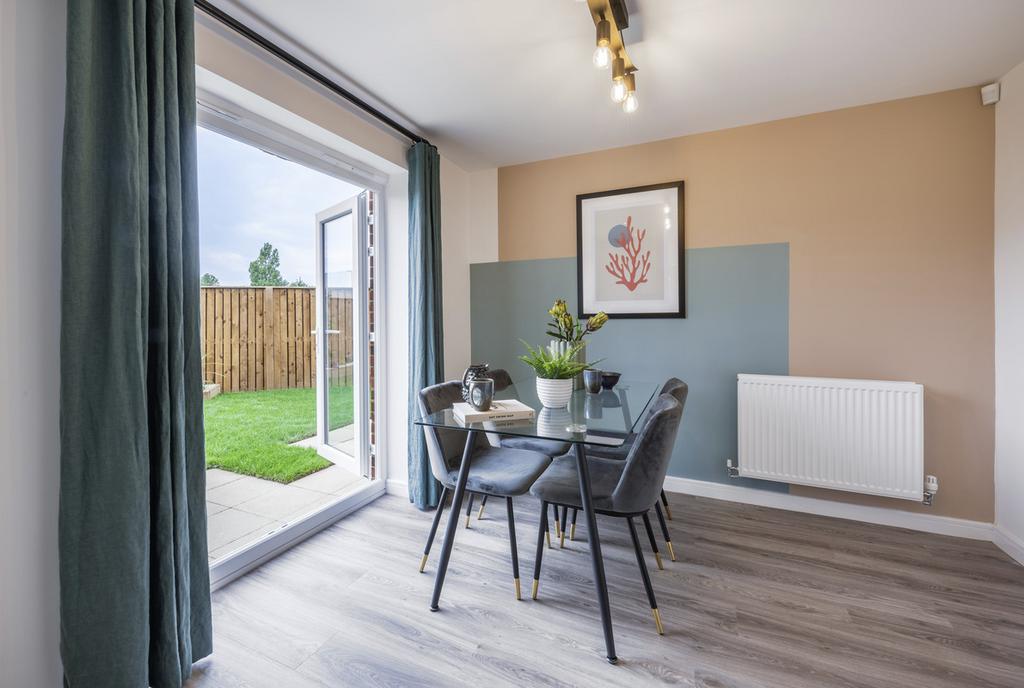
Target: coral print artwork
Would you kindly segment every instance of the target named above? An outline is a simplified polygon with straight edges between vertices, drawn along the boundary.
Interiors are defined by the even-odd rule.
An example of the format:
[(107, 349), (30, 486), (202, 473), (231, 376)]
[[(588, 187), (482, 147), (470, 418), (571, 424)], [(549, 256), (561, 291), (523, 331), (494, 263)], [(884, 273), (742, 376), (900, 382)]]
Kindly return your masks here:
[(577, 262), (578, 296), (582, 316), (604, 311), (611, 318), (684, 317), (683, 274), (682, 181), (665, 184), (577, 196), (577, 228), (578, 250)]
[(620, 284), (630, 291), (635, 291), (640, 284), (647, 282), (647, 278), (651, 265), (651, 250), (643, 251), (643, 242), (646, 235), (646, 230), (633, 227), (632, 222), (632, 216), (627, 216), (625, 225), (619, 224), (612, 227), (608, 235), (608, 241), (614, 249), (621, 249), (621, 252), (608, 252), (609, 261), (604, 267), (607, 272), (616, 278), (616, 284)]

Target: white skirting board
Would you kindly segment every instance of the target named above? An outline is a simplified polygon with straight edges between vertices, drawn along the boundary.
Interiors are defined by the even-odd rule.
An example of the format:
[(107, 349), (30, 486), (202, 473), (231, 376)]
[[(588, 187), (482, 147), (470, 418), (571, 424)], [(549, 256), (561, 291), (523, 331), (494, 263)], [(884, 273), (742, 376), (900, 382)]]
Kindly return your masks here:
[[(945, 535), (988, 541), (992, 542), (1024, 566), (1024, 542), (990, 523), (891, 509), (851, 504), (732, 485), (668, 476), (663, 486), (667, 492), (678, 493), (813, 514)], [(388, 480), (387, 493), (407, 496), (407, 482)]]
[(1024, 541), (996, 524), (993, 528), (993, 534), (992, 541), (1007, 554), (1024, 565)]
[(992, 524), (956, 518), (826, 500), (727, 484), (668, 476), (664, 485), (667, 491), (800, 512), (903, 528), (931, 533), (982, 540), (992, 540)]

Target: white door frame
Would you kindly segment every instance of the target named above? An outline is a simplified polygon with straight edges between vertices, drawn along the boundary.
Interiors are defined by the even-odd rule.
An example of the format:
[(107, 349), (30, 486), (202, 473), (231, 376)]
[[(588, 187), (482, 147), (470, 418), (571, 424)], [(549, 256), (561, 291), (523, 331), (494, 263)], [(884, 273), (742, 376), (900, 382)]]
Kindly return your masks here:
[[(375, 193), (374, 226), (374, 314), (375, 356), (374, 397), (376, 401), (375, 426), (376, 443), (373, 449), (376, 459), (374, 477), (338, 501), (326, 506), (302, 520), (287, 525), (231, 555), (217, 560), (210, 565), (212, 589), (217, 588), (271, 559), (292, 546), (384, 494), (387, 477), (388, 412), (385, 401), (390, 366), (387, 351), (386, 318), (387, 309), (386, 222), (387, 174), (381, 171), (346, 157), (344, 153), (269, 120), (203, 89), (198, 89), (198, 125), (359, 186)], [(207, 107), (213, 101), (217, 107)]]
[[(368, 378), (368, 331), (367, 308), (369, 251), (368, 246), (367, 192), (363, 191), (357, 195), (318, 213), (315, 221), (316, 273), (315, 321), (316, 325), (316, 371), (317, 451), (333, 463), (349, 466), (365, 478), (370, 476), (369, 443), (369, 386), (373, 383)], [(329, 364), (329, 337), (336, 331), (328, 329), (328, 295), (325, 277), (328, 268), (326, 252), (326, 228), (331, 222), (347, 216), (351, 216), (352, 236), (352, 295), (353, 325), (352, 338), (353, 360), (354, 441), (356, 465), (352, 466), (352, 458), (330, 443), (329, 411), (330, 407)]]

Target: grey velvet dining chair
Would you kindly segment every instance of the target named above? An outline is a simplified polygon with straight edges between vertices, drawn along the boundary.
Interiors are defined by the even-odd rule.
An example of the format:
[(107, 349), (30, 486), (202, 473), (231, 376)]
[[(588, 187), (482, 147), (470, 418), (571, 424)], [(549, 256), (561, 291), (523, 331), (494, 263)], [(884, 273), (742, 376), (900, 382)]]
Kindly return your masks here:
[[(587, 458), (591, 482), (593, 505), (596, 513), (622, 518), (626, 521), (658, 633), (665, 633), (634, 521), (636, 517), (646, 517), (647, 512), (658, 502), (660, 491), (665, 478), (683, 412), (683, 405), (673, 394), (660, 394), (654, 403), (625, 460), (602, 458)], [(532, 595), (535, 600), (538, 592), (549, 505), (580, 509), (582, 504), (576, 455), (558, 456), (530, 488), (530, 493), (541, 500), (541, 514), (538, 535)]]
[[(570, 448), (570, 443), (556, 440), (508, 435), (494, 435), (492, 442), (502, 447), (535, 451), (553, 458), (567, 452)], [(512, 396), (516, 396), (514, 382), (507, 370), (498, 368), (489, 371), (483, 375), (494, 381), (495, 392), (511, 391)], [(470, 526), (470, 517), (473, 505), (473, 497), (471, 493), (467, 501), (466, 514), (466, 528)], [(482, 519), (488, 496), (483, 494), (477, 517)], [(556, 537), (560, 535), (560, 531), (556, 531)]]
[[(587, 449), (587, 457), (604, 458), (622, 461), (626, 459), (637, 437), (637, 433), (631, 433), (625, 437), (623, 444), (616, 447), (609, 447), (597, 445)], [(667, 497), (663, 487), (660, 491), (660, 502), (655, 502), (654, 508), (671, 561), (676, 561), (676, 556), (666, 521), (666, 516), (670, 521), (672, 517)], [(670, 394), (685, 406), (688, 395), (688, 384), (675, 376), (664, 382), (659, 394)], [(645, 516), (644, 523), (655, 557), (658, 568), (662, 570), (663, 566), (649, 518)], [(572, 510), (571, 539), (574, 539), (577, 510)], [(564, 523), (562, 527), (564, 533)]]
[[(468, 493), (505, 498), (516, 600), (521, 598), (517, 548), (512, 497), (526, 494), (533, 483), (551, 463), (551, 457), (538, 452), (507, 447), (491, 447), (482, 433), (474, 433), (470, 467), (466, 488)], [(431, 473), (442, 485), (442, 492), (429, 532), (420, 565), (420, 572), (424, 571), (447, 497), (454, 493), (459, 471), (459, 465), (467, 440), (467, 433), (459, 430), (423, 425)], [(418, 394), (418, 403), (421, 414), (426, 416), (448, 409), (461, 400), (461, 382), (449, 381), (425, 388)], [(457, 514), (452, 513), (449, 518), (458, 518)]]

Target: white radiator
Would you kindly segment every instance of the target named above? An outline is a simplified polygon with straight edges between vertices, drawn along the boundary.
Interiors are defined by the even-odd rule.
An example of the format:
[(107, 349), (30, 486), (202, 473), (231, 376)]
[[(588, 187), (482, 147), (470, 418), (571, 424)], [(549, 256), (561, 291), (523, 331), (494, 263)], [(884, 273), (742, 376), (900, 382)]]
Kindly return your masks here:
[(738, 379), (738, 467), (740, 476), (921, 501), (923, 495), (923, 386), (917, 383), (739, 374)]

